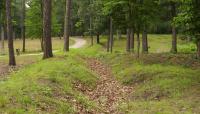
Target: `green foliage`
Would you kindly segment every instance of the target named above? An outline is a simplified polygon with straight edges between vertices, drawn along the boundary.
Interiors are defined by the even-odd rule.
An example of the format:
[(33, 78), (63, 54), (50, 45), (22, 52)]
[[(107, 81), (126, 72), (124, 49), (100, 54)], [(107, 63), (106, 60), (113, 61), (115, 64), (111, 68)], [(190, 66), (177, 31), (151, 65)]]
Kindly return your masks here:
[[(33, 0), (29, 2), (28, 1), (28, 5), (26, 15), (26, 33), (28, 37), (35, 38), (41, 38), (42, 36), (43, 27), (42, 24), (43, 23), (42, 20), (42, 5), (41, 0)], [(61, 28), (61, 24), (59, 24), (57, 20), (57, 16), (55, 12), (55, 10), (53, 10), (52, 13), (52, 36), (58, 36), (59, 32), (60, 34)]]
[(181, 0), (182, 5), (180, 7), (181, 11), (178, 16), (174, 19), (174, 22), (176, 25), (181, 27), (184, 28), (183, 31), (184, 33), (188, 34), (192, 37), (193, 37), (195, 41), (200, 41), (200, 34), (199, 36), (200, 32), (200, 22), (199, 20), (200, 16), (200, 12), (199, 8), (200, 2), (197, 0)]

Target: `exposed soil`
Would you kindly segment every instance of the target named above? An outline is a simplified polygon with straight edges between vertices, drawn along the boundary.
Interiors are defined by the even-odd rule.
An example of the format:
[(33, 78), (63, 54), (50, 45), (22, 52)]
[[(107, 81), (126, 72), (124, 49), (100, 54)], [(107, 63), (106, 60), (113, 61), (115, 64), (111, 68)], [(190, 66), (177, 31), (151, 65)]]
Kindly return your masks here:
[(120, 102), (127, 101), (129, 97), (129, 96), (133, 90), (133, 88), (128, 86), (125, 86), (119, 83), (114, 77), (111, 72), (111, 70), (108, 66), (104, 64), (100, 61), (96, 59), (90, 58), (86, 60), (90, 69), (97, 74), (98, 74), (99, 78), (98, 82), (97, 83), (97, 87), (94, 89), (89, 89), (83, 85), (79, 83), (76, 83), (75, 86), (77, 89), (81, 91), (88, 96), (91, 100), (96, 101), (99, 106), (99, 107), (104, 111), (100, 113), (117, 114), (119, 113), (117, 109), (118, 106)]

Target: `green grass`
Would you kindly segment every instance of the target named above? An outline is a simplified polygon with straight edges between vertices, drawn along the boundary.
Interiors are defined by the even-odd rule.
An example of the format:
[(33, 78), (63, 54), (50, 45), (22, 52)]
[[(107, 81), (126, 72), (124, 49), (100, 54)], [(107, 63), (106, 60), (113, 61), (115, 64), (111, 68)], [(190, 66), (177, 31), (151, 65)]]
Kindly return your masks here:
[[(171, 48), (171, 35), (164, 35), (160, 34), (162, 35), (154, 34), (150, 34), (148, 35), (149, 51), (151, 53), (166, 53), (170, 52)], [(178, 43), (177, 45), (179, 54), (180, 53), (194, 53), (196, 50), (195, 44), (191, 42), (183, 41), (185, 40), (178, 39)], [(118, 51), (123, 52), (126, 50), (126, 39), (125, 37), (127, 36), (123, 36), (119, 41), (119, 39), (115, 39), (114, 44), (114, 51)], [(102, 41), (102, 43), (106, 45), (107, 40), (107, 36), (105, 36), (101, 39)], [(135, 37), (135, 50), (137, 46), (136, 36)], [(142, 44), (141, 45), (142, 47)]]
[(76, 111), (73, 107), (74, 103), (71, 103), (70, 99), (74, 99), (82, 105), (89, 110), (97, 108), (94, 102), (90, 101), (88, 98), (78, 91), (73, 88), (73, 82), (78, 81), (86, 85), (91, 88), (95, 87), (95, 83), (98, 78), (93, 74), (86, 68), (84, 63), (78, 58), (74, 57), (70, 57), (66, 55), (66, 57), (60, 56), (56, 57), (52, 59), (41, 61), (37, 63), (27, 66), (19, 71), (11, 74), (10, 75), (8, 80), (0, 82), (0, 113), (9, 113), (24, 114), (31, 113), (29, 114), (42, 113), (64, 113), (62, 114), (71, 113), (76, 113)]

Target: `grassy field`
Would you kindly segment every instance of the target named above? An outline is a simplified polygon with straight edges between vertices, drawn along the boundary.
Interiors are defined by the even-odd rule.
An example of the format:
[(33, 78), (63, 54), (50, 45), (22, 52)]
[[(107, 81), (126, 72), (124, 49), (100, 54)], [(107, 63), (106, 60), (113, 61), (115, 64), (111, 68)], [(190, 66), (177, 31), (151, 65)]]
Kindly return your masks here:
[[(160, 34), (162, 35), (154, 34), (150, 34), (148, 35), (149, 51), (151, 53), (166, 53), (170, 52), (171, 48), (171, 35), (164, 35)], [(194, 43), (179, 39), (178, 38), (178, 43), (177, 48), (178, 46), (178, 52), (181, 53), (194, 53), (196, 51), (196, 47)], [(116, 38), (114, 44), (114, 50), (119, 51), (120, 51), (124, 52), (126, 49), (126, 39), (125, 37), (127, 36), (122, 36), (122, 38), (120, 40)], [(107, 41), (106, 37), (104, 36), (101, 43), (106, 44), (105, 42)], [(137, 42), (135, 37), (135, 49), (137, 46)]]
[[(112, 54), (106, 52), (105, 48), (101, 45), (88, 46), (82, 49), (72, 49), (70, 53), (65, 54), (61, 52), (57, 53), (55, 58), (46, 60), (38, 60), (38, 62), (27, 66), (16, 72), (11, 73), (8, 79), (0, 82), (0, 114), (5, 112), (10, 113), (24, 114), (31, 113), (29, 114), (40, 113), (75, 113), (80, 111), (75, 108), (77, 104), (85, 110), (98, 110), (100, 113), (102, 109), (97, 104), (97, 103), (91, 100), (81, 91), (74, 89), (73, 83), (78, 82), (82, 83), (89, 88), (95, 89), (98, 76), (87, 67), (86, 62), (81, 58), (96, 58), (111, 67), (114, 78), (124, 85), (132, 86), (134, 88), (128, 101), (119, 102), (121, 103), (118, 107), (119, 112), (129, 114), (200, 114), (200, 76), (199, 78), (200, 70), (200, 61), (196, 59), (193, 50), (195, 44), (189, 43), (189, 47), (184, 41), (179, 41), (178, 47), (180, 51), (178, 55), (168, 53), (170, 50), (170, 35), (150, 35), (149, 41), (150, 43), (150, 54), (142, 55), (139, 59), (133, 54), (129, 54), (125, 52), (125, 39), (115, 40), (114, 51)], [(106, 42), (105, 37), (102, 37), (101, 41), (104, 46)]]
[[(26, 53), (32, 53), (41, 52), (41, 44), (39, 39), (27, 39), (26, 42)], [(52, 38), (52, 44), (53, 50), (62, 50), (63, 48), (64, 42), (63, 44), (63, 39), (56, 38)], [(22, 40), (17, 40), (19, 39), (15, 40), (14, 41), (14, 47), (15, 49), (19, 49), (22, 50)], [(70, 45), (74, 44), (75, 43), (74, 40), (70, 39)], [(5, 47), (7, 47), (7, 41), (5, 41)], [(8, 48), (5, 48), (6, 50), (5, 50), (7, 54), (7, 49)]]

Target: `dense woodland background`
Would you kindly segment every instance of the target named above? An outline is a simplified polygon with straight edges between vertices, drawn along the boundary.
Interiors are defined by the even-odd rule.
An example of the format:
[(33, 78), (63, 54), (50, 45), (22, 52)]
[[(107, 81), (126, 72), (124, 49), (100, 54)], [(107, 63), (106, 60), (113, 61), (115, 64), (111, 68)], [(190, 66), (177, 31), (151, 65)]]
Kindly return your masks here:
[(200, 43), (200, 0), (0, 0), (0, 113), (13, 114), (47, 114), (113, 114), (199, 114), (200, 112)]
[[(176, 53), (177, 51), (177, 38), (181, 38), (183, 40), (193, 41), (197, 45), (198, 57), (199, 55), (199, 10), (198, 6), (200, 1), (194, 0), (83, 0), (76, 0), (72, 1), (60, 0), (51, 0), (52, 8), (50, 8), (51, 26), (52, 31), (49, 34), (53, 37), (60, 37), (64, 36), (64, 33), (68, 33), (73, 36), (86, 36), (90, 35), (92, 40), (95, 35), (99, 40), (99, 35), (109, 35), (108, 43), (111, 44), (110, 48), (112, 48), (113, 40), (113, 34), (116, 34), (118, 38), (123, 34), (127, 34), (127, 51), (134, 50), (135, 45), (134, 42), (141, 32), (142, 36), (142, 51), (146, 53), (148, 50), (148, 41), (147, 34), (172, 34), (172, 47), (171, 52)], [(25, 52), (25, 38), (41, 38), (41, 47), (43, 47), (43, 18), (45, 15), (43, 10), (46, 2), (42, 3), (42, 0), (11, 0), (11, 5), (12, 29), (12, 36), (15, 38), (20, 38), (24, 39), (23, 43), (23, 47), (22, 51)], [(7, 39), (8, 35), (6, 27), (6, 9), (5, 0), (1, 0), (1, 35), (4, 31), (4, 39)], [(138, 48), (140, 44), (138, 39)], [(65, 40), (66, 43), (69, 40)], [(68, 34), (65, 35), (69, 36)], [(138, 51), (139, 54), (139, 48)]]

